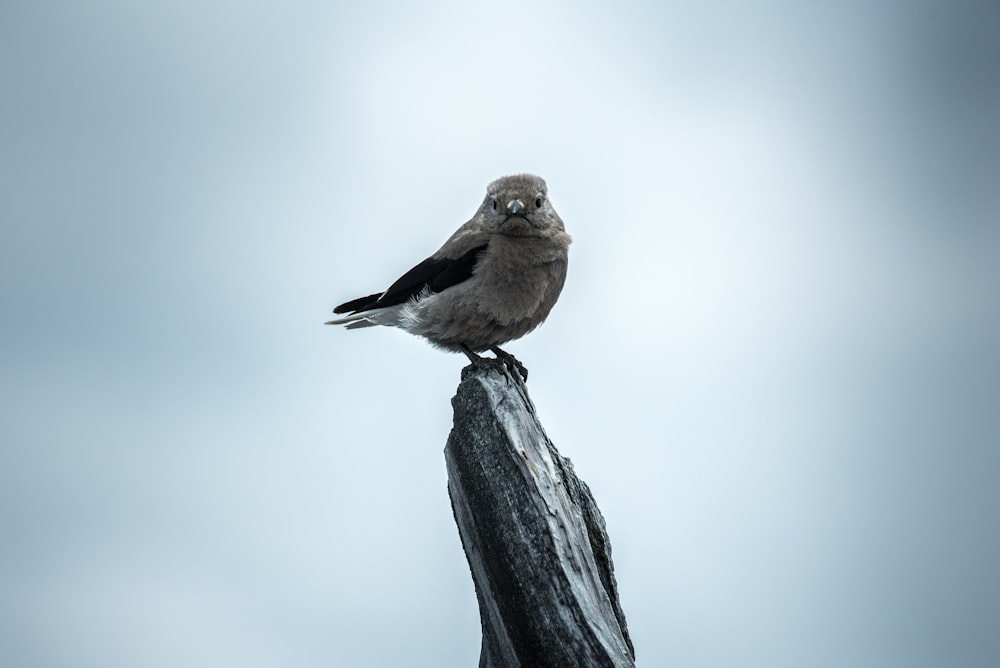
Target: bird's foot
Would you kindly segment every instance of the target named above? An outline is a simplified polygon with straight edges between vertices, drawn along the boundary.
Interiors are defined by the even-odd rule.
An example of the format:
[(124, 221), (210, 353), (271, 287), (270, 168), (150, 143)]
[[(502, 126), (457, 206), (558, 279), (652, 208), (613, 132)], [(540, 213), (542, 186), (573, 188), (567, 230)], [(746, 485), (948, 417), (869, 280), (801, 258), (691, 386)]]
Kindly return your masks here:
[[(491, 346), (490, 349), (496, 356), (495, 358), (483, 357), (474, 352), (467, 346), (463, 344), (461, 349), (475, 368), (481, 370), (496, 369), (510, 373), (516, 372), (522, 383), (526, 381), (528, 374), (526, 367), (512, 355), (495, 346)], [(463, 380), (466, 374), (463, 373)]]
[[(472, 351), (468, 346), (461, 344), (461, 350), (467, 357), (471, 363), (472, 366), (480, 370), (487, 370), (493, 368), (495, 360), (489, 358), (485, 358)], [(467, 366), (461, 375), (464, 381), (466, 374), (470, 369)]]
[(528, 375), (528, 370), (524, 365), (511, 354), (504, 351), (497, 346), (491, 346), (490, 349), (503, 364), (511, 371), (516, 371), (520, 376), (523, 382), (526, 382)]

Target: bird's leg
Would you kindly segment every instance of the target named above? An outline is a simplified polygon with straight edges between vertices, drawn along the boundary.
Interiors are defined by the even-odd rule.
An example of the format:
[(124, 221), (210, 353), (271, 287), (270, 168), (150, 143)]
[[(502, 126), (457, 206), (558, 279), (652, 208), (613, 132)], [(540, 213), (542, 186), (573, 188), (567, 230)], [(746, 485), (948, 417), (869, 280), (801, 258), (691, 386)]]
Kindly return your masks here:
[(490, 360), (482, 357), (473, 351), (465, 344), (459, 344), (462, 351), (467, 357), (474, 367), (480, 369), (490, 368)]
[(495, 354), (497, 358), (503, 362), (508, 369), (516, 369), (524, 381), (526, 381), (528, 376), (528, 371), (524, 365), (511, 354), (503, 350), (497, 346), (490, 346), (490, 350)]
[(477, 366), (481, 366), (481, 363), (485, 360), (476, 353), (471, 350), (467, 345), (463, 344), (459, 344), (462, 351), (467, 357), (471, 363)]
[[(486, 357), (482, 357), (473, 351), (465, 344), (460, 344), (461, 349), (466, 355), (474, 368), (481, 370), (494, 370), (501, 371), (498, 367), (503, 366), (504, 370), (509, 370), (509, 365), (505, 360)], [(466, 367), (461, 374), (464, 381), (470, 369), (470, 367)], [(508, 372), (505, 376), (508, 385), (510, 382), (510, 375)]]

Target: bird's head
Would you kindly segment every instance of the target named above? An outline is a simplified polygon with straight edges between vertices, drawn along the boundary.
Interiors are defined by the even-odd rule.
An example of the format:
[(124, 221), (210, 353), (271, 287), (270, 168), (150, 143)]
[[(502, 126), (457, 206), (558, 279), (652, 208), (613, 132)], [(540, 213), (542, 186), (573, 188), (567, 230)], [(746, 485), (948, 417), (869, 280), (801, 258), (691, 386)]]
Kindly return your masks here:
[(530, 174), (518, 174), (499, 178), (489, 185), (480, 212), (487, 226), (499, 233), (517, 236), (531, 236), (550, 231), (563, 229), (563, 224), (548, 199), (546, 182), (541, 178)]

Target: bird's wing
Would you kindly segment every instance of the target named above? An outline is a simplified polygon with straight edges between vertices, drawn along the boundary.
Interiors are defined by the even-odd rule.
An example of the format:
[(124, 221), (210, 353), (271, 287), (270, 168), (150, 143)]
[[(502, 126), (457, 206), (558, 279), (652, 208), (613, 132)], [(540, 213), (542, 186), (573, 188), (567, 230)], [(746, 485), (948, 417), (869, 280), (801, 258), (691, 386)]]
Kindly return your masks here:
[(470, 278), (481, 253), (486, 250), (488, 244), (484, 244), (469, 250), (457, 258), (443, 258), (431, 257), (412, 268), (391, 285), (384, 293), (370, 295), (344, 303), (334, 309), (334, 313), (356, 313), (401, 304), (425, 291), (436, 293), (458, 284)]

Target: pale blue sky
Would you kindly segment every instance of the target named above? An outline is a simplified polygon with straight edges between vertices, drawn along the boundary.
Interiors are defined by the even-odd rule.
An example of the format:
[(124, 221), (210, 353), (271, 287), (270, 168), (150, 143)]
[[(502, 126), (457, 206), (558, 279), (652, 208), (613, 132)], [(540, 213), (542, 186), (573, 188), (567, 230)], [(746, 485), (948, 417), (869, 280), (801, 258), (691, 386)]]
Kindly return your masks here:
[(551, 438), (592, 488), (608, 522), (622, 598), (640, 665), (697, 667), (994, 666), (1000, 661), (1000, 139), (1000, 12), (994, 3), (579, 3), (382, 3), (341, 7), (322, 2), (122, 3), (6, 3), (0, 7), (0, 440), (0, 665), (53, 667), (218, 666), (470, 666), (478, 661), (479, 625), (473, 588), (448, 505), (443, 450), (463, 359), (394, 330), (351, 332), (321, 326), (334, 304), (382, 288), (433, 250), (475, 210), (490, 179), (519, 170), (540, 173), (573, 238), (568, 286), (547, 324), (510, 348), (531, 370), (530, 391)]

